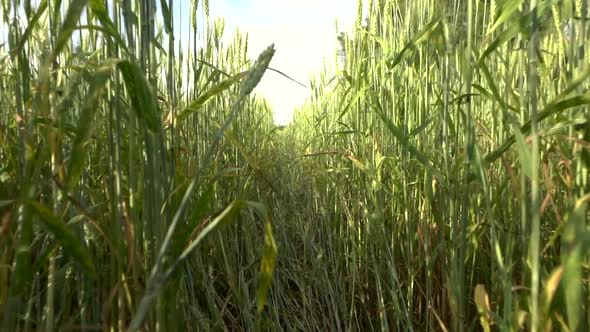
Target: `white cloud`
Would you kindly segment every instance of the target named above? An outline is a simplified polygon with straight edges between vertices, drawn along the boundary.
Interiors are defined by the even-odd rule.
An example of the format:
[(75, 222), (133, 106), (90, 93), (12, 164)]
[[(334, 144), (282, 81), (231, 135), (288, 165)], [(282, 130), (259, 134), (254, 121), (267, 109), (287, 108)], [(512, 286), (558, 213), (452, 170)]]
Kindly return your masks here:
[[(323, 61), (332, 62), (337, 48), (337, 34), (335, 22), (338, 20), (339, 29), (348, 31), (352, 28), (356, 15), (357, 0), (242, 0), (216, 0), (210, 2), (210, 13), (213, 18), (225, 17), (227, 36), (231, 37), (236, 28), (249, 35), (249, 56), (254, 59), (265, 48), (273, 42), (277, 51), (270, 65), (299, 81), (309, 86), (309, 79), (315, 74), (319, 73), (323, 66)], [(285, 123), (290, 121), (295, 108), (303, 104), (310, 91), (273, 72), (268, 71), (255, 92), (269, 101), (275, 111), (275, 120), (279, 123)]]

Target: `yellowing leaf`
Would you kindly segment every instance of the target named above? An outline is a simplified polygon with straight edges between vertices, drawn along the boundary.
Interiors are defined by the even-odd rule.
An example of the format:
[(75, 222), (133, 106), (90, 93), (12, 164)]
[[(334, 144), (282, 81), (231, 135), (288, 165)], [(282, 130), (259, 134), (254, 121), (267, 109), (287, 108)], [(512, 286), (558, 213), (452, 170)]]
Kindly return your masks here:
[(490, 312), (491, 312), (488, 294), (483, 284), (478, 284), (475, 288), (474, 294), (474, 298), (477, 309), (480, 316), (480, 323), (482, 327), (485, 332), (489, 332), (491, 330), (490, 325)]

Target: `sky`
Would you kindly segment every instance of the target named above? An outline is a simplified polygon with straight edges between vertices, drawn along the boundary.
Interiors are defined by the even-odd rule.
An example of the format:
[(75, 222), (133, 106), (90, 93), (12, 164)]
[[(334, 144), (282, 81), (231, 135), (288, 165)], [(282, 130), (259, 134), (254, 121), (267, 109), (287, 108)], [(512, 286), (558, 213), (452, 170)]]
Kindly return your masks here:
[[(255, 59), (268, 46), (274, 42), (276, 52), (269, 67), (278, 70), (309, 87), (310, 78), (322, 70), (325, 58), (327, 64), (334, 64), (338, 31), (351, 32), (356, 18), (357, 8), (357, 0), (209, 0), (210, 10), (210, 19), (225, 18), (225, 40), (230, 41), (238, 30), (249, 37), (248, 51), (250, 59)], [(266, 99), (274, 110), (276, 124), (286, 124), (292, 120), (293, 111), (302, 104), (311, 91), (272, 71), (267, 71), (254, 93)], [(183, 36), (188, 36), (190, 0), (174, 1), (175, 30), (183, 29)], [(7, 32), (7, 24), (2, 23), (0, 29), (4, 41)], [(362, 0), (365, 8), (368, 1)]]
[[(210, 0), (210, 18), (225, 17), (225, 37), (233, 36), (237, 28), (243, 33), (248, 33), (249, 41), (248, 49), (250, 59), (256, 59), (259, 53), (274, 42), (276, 51), (270, 66), (286, 74), (309, 87), (310, 78), (322, 70), (324, 58), (329, 64), (334, 61), (337, 48), (337, 40), (336, 21), (338, 21), (338, 31), (352, 31), (356, 17), (357, 0)], [(275, 123), (286, 124), (291, 120), (294, 109), (303, 104), (306, 97), (310, 95), (310, 90), (295, 83), (272, 71), (268, 71), (254, 92), (269, 102), (275, 113)]]

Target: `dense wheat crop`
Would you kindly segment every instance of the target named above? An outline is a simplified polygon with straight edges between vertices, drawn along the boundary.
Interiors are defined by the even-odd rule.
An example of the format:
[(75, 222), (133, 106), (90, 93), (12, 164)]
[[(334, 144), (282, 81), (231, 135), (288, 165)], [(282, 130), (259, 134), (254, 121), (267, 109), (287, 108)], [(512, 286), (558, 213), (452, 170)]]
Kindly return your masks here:
[(355, 31), (337, 36), (341, 46), (311, 85), (310, 97), (286, 129), (274, 126), (270, 106), (252, 92), (273, 59), (272, 45), (255, 60), (247, 59), (248, 39), (238, 35), (232, 43), (222, 43), (224, 22), (209, 20), (207, 1), (190, 1), (190, 35), (182, 35), (171, 12), (186, 1), (5, 0), (1, 2), (0, 69), (0, 327), (3, 331), (267, 330), (532, 331), (564, 330), (583, 331), (590, 329), (588, 202), (590, 198), (589, 44), (590, 36), (588, 2), (582, 0), (429, 0), (419, 1), (389, 0), (359, 1)]

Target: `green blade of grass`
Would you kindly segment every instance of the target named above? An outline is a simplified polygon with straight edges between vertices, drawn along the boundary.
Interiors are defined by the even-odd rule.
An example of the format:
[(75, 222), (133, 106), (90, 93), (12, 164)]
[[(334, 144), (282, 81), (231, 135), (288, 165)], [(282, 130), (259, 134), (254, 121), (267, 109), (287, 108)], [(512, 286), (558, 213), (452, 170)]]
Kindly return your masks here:
[(26, 29), (15, 48), (11, 50), (10, 54), (13, 59), (20, 51), (21, 51), (25, 44), (28, 40), (34, 28), (37, 24), (40, 19), (47, 8), (47, 0), (42, 0), (35, 14), (29, 23)]
[(201, 195), (195, 204), (194, 209), (191, 216), (186, 224), (181, 224), (173, 240), (174, 242), (171, 246), (171, 254), (174, 256), (178, 256), (189, 243), (190, 236), (198, 226), (198, 222), (205, 216), (212, 201), (214, 196), (214, 186), (210, 185)]
[(160, 0), (161, 10), (162, 10), (162, 14), (164, 21), (164, 25), (166, 33), (171, 34), (172, 32), (172, 22), (171, 13), (168, 5), (168, 1), (164, 0)]
[(108, 81), (111, 75), (112, 68), (112, 64), (105, 64), (89, 78), (89, 95), (86, 96), (76, 130), (76, 134), (70, 155), (70, 159), (67, 177), (65, 181), (66, 189), (73, 190), (81, 175), (87, 158), (88, 141), (92, 134), (95, 115), (102, 95)]
[(402, 130), (395, 125), (380, 109), (373, 105), (372, 105), (374, 110), (378, 115), (386, 126), (389, 131), (397, 138), (400, 144), (410, 152), (416, 159), (421, 164), (433, 174), (439, 181), (442, 185), (446, 185), (446, 182), (442, 173), (432, 165), (427, 156), (421, 152), (410, 142), (408, 137), (404, 135)]
[(440, 19), (435, 19), (430, 22), (408, 42), (396, 56), (392, 59), (388, 61), (387, 65), (390, 70), (399, 64), (409, 53), (414, 51), (432, 35), (440, 25), (441, 21)]
[(41, 203), (34, 201), (29, 201), (27, 204), (43, 223), (45, 227), (55, 238), (62, 247), (67, 255), (69, 255), (77, 261), (92, 278), (96, 278), (96, 273), (90, 256), (80, 240), (76, 238), (73, 232), (68, 228), (66, 224), (60, 221), (58, 217), (54, 215), (50, 209)]
[[(545, 119), (571, 108), (583, 105), (590, 103), (590, 94), (585, 94), (572, 97), (564, 100), (551, 103), (546, 106), (538, 115), (538, 121), (540, 122)], [(488, 154), (484, 159), (485, 163), (492, 163), (504, 154), (515, 142), (515, 137), (513, 134), (507, 141), (494, 151)], [(525, 134), (529, 132), (531, 124), (531, 120), (527, 120), (520, 128), (520, 133)]]
[(162, 291), (165, 286), (168, 279), (181, 264), (184, 263), (192, 251), (200, 245), (203, 240), (213, 232), (232, 221), (237, 214), (246, 204), (242, 201), (233, 201), (203, 229), (195, 239), (187, 247), (179, 256), (168, 270), (164, 271), (153, 271), (149, 281), (147, 287), (130, 324), (127, 329), (128, 332), (137, 331), (140, 327), (152, 306), (154, 301)]
[(494, 24), (490, 27), (489, 32), (492, 32), (498, 28), (502, 24), (512, 17), (514, 13), (518, 11), (519, 8), (524, 1), (525, 0), (511, 0), (509, 1), (503, 1), (503, 5), (500, 10), (500, 14)]
[(206, 92), (200, 95), (197, 99), (192, 102), (179, 114), (178, 118), (179, 122), (185, 120), (188, 116), (197, 111), (206, 103), (212, 98), (219, 95), (225, 91), (238, 82), (246, 76), (247, 72), (242, 72), (226, 79), (211, 88)]
[(569, 329), (572, 331), (578, 331), (583, 326), (586, 314), (583, 309), (585, 301), (583, 299), (584, 290), (583, 281), (583, 264), (590, 248), (590, 234), (587, 229), (587, 206), (590, 201), (590, 193), (577, 200), (572, 211), (568, 216), (563, 236), (568, 250), (563, 256), (563, 283), (565, 291), (565, 295), (566, 309)]
[(136, 115), (145, 125), (151, 132), (159, 132), (162, 126), (159, 112), (152, 89), (141, 69), (136, 63), (128, 60), (122, 60), (117, 66), (123, 76), (124, 81), (126, 86), (132, 108)]
[(72, 33), (75, 29), (78, 21), (83, 10), (87, 3), (87, 0), (76, 0), (71, 2), (69, 6), (64, 20), (60, 31), (58, 35), (56, 45), (53, 51), (53, 55), (55, 58), (59, 54), (70, 39)]
[(97, 17), (107, 33), (114, 38), (117, 43), (122, 50), (129, 55), (133, 55), (129, 51), (126, 45), (128, 44), (123, 41), (120, 35), (117, 31), (116, 27), (111, 20), (107, 9), (103, 1), (99, 0), (87, 0), (89, 8), (92, 10), (93, 14)]
[(502, 45), (516, 37), (519, 33), (523, 33), (525, 40), (529, 36), (534, 19), (538, 19), (542, 17), (551, 9), (551, 6), (558, 0), (548, 0), (542, 2), (535, 8), (529, 11), (527, 14), (523, 15), (513, 22), (508, 28), (498, 35), (484, 51), (479, 58), (476, 66), (483, 62), (488, 56)]
[(266, 303), (267, 294), (270, 288), (276, 263), (277, 255), (278, 252), (276, 243), (273, 236), (272, 227), (268, 220), (265, 224), (264, 242), (265, 242), (263, 254), (260, 265), (260, 273), (259, 284), (257, 294), (257, 310), (259, 314), (261, 314)]

